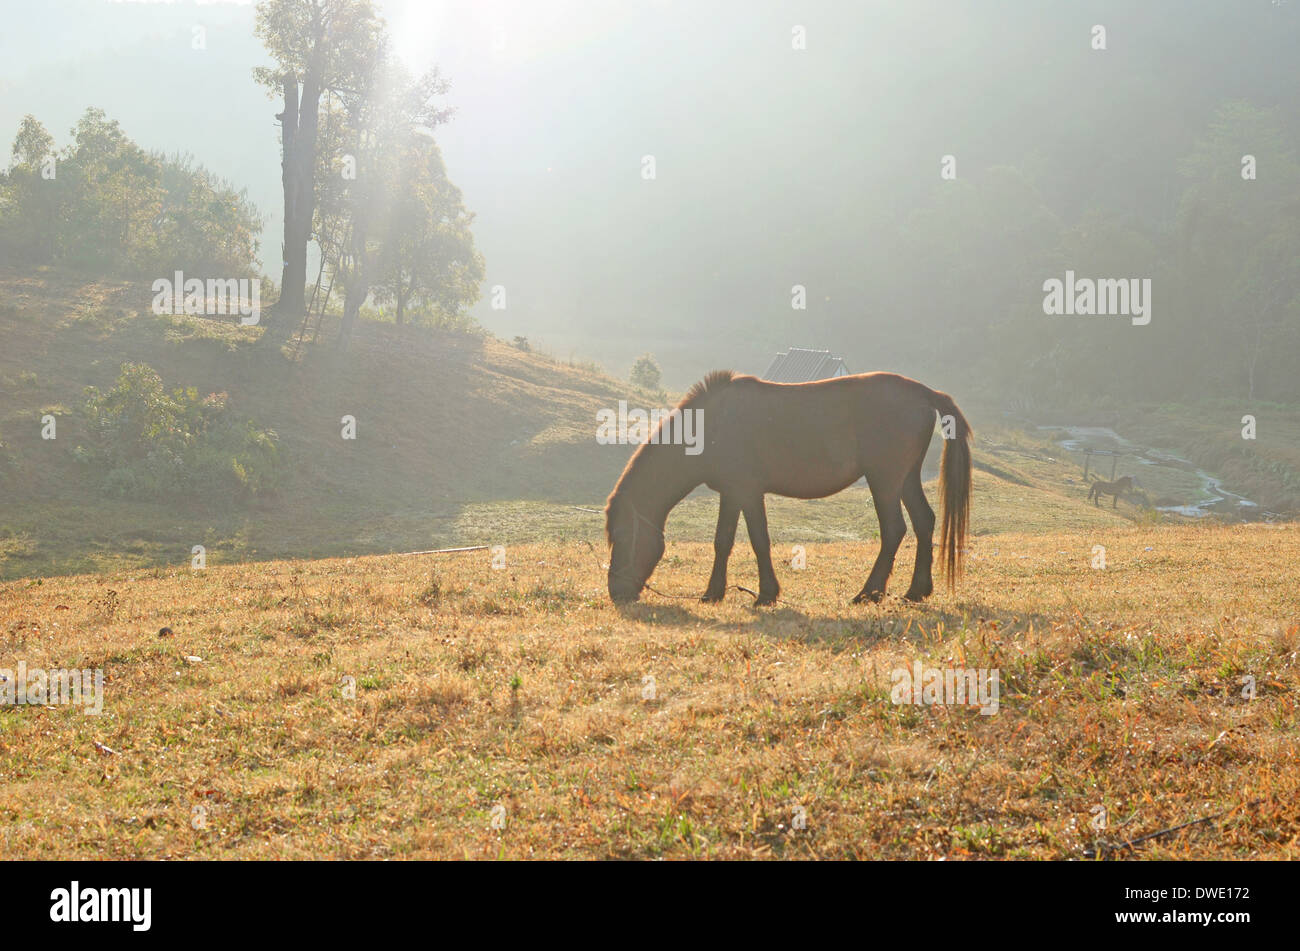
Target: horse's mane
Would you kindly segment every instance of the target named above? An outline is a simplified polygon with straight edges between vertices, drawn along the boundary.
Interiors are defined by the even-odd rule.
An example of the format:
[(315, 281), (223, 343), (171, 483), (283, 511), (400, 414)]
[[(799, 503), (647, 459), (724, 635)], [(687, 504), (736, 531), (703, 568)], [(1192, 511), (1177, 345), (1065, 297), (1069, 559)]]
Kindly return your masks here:
[[(691, 386), (675, 407), (679, 410), (694, 407), (732, 382), (739, 376), (732, 370), (728, 369), (712, 370)], [(607, 500), (605, 511), (606, 518), (605, 533), (607, 544), (612, 544), (610, 533), (610, 520), (612, 505), (634, 464), (650, 443), (645, 443), (637, 448)], [(662, 419), (656, 429), (656, 433), (663, 424)]]
[(731, 383), (737, 376), (734, 371), (727, 369), (711, 371), (700, 380), (691, 386), (681, 400), (677, 403), (677, 408), (684, 408), (691, 405)]

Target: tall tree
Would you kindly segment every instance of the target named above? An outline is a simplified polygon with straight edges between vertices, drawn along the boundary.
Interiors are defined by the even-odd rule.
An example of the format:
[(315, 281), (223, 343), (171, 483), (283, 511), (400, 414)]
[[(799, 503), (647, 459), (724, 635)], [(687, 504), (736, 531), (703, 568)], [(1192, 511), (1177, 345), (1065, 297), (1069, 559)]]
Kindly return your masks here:
[(352, 218), (350, 257), (352, 262), (341, 337), (346, 341), (363, 301), (372, 293), (378, 303), (395, 305), (397, 323), (405, 322), (411, 307), (427, 317), (459, 317), (463, 308), (477, 300), (484, 267), (469, 230), (473, 217), (463, 206), (460, 191), (450, 182), (433, 134), (436, 126), (446, 121), (452, 113), (437, 102), (448, 87), (435, 68), (416, 80), (389, 59), (378, 73), (373, 96), (354, 111), (360, 122), (358, 139), (361, 174), (351, 194)]
[(399, 166), (375, 271), (372, 292), (379, 305), (393, 305), (398, 325), (409, 319), (454, 320), (478, 299), (484, 272), (483, 256), (476, 250), (470, 228), (475, 216), (464, 208), (460, 190), (449, 181), (439, 148), (429, 137), (412, 132), (397, 153)]
[(53, 261), (57, 253), (59, 182), (44, 177), (43, 168), (46, 161), (54, 157), (54, 140), (42, 123), (29, 113), (22, 121), (11, 150), (13, 162), (4, 179), (4, 187), (0, 191), (0, 221), (6, 225), (1, 233), (8, 255), (44, 264)]
[(255, 69), (255, 78), (271, 95), (280, 94), (284, 110), (278, 114), (282, 130), (282, 185), (284, 197), (283, 265), (280, 298), (268, 328), (285, 337), (304, 312), (307, 275), (307, 249), (315, 216), (318, 124), (321, 99), (327, 92), (341, 94), (367, 87), (382, 44), (384, 25), (370, 0), (265, 0), (257, 10), (255, 31), (277, 63), (275, 67)]

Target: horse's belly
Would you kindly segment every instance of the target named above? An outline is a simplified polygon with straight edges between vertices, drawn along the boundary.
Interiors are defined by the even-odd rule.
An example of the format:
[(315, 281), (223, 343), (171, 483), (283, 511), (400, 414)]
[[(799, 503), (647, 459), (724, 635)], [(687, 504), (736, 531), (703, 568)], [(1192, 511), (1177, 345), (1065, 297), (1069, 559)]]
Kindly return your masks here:
[(831, 438), (817, 438), (814, 431), (784, 433), (766, 443), (756, 462), (767, 492), (795, 498), (821, 498), (841, 491), (862, 476), (863, 472), (853, 443)]
[(854, 466), (847, 464), (826, 471), (795, 473), (778, 473), (770, 482), (767, 491), (788, 497), (809, 499), (826, 497), (841, 491), (854, 483), (863, 474)]

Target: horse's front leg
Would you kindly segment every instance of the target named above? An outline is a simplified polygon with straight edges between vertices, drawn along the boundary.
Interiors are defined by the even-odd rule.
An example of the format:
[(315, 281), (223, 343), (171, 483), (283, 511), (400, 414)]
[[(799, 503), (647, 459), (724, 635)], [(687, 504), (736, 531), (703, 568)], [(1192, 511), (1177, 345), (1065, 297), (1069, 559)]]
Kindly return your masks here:
[(1113, 508), (1117, 510), (1117, 506), (1119, 494), (1120, 493), (1116, 492), (1113, 497)]
[(759, 605), (769, 605), (776, 602), (780, 587), (775, 574), (771, 554), (771, 546), (766, 517), (764, 497), (760, 494), (757, 499), (746, 502), (742, 507), (746, 522), (749, 538), (757, 560), (760, 580), (759, 593), (755, 603)]
[(740, 508), (731, 496), (723, 494), (720, 499), (720, 506), (714, 541), (715, 558), (708, 586), (701, 600), (707, 602), (722, 601), (725, 595), (727, 567), (728, 559), (733, 547), (739, 519)]

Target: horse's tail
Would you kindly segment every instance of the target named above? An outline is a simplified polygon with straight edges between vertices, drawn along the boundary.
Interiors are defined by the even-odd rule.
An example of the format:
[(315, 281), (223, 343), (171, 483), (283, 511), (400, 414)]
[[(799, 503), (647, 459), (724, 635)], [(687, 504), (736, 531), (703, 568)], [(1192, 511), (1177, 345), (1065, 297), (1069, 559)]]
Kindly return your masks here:
[(946, 572), (950, 592), (962, 571), (969, 521), (972, 479), (970, 440), (973, 430), (952, 397), (945, 393), (931, 390), (930, 402), (939, 414), (944, 441), (940, 465), (940, 482), (939, 493), (944, 501), (940, 535), (941, 545), (940, 557)]

